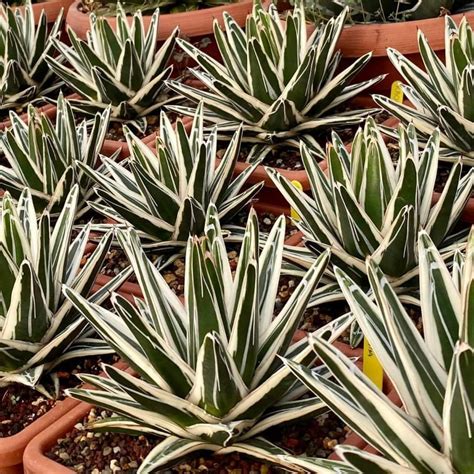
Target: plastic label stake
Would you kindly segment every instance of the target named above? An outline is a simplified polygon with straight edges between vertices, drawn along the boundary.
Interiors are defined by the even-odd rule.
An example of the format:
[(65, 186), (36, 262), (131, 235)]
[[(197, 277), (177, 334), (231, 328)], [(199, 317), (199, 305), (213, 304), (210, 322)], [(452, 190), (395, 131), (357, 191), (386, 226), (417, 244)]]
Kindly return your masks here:
[[(291, 218), (294, 218), (292, 219), (300, 221), (300, 217), (296, 211), (296, 210), (291, 207), (290, 212)], [(303, 187), (301, 183), (300, 182), (296, 180), (292, 180), (291, 183), (292, 185), (301, 191), (303, 191)]]
[(404, 95), (402, 87), (401, 88), (402, 83), (400, 81), (396, 81), (392, 83), (391, 90), (390, 98), (396, 102), (401, 103), (403, 103), (404, 99)]
[(363, 372), (381, 391), (383, 384), (383, 368), (375, 354), (367, 338), (364, 338), (363, 359)]

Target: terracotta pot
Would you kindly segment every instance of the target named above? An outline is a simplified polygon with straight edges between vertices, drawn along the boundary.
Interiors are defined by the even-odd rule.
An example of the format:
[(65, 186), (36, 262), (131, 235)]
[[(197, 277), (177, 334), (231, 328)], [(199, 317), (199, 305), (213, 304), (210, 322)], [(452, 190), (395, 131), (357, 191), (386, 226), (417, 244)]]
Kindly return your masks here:
[[(213, 22), (216, 18), (222, 26), (223, 24), (222, 16), (224, 12), (229, 13), (239, 25), (244, 26), (247, 15), (251, 12), (253, 4), (253, 0), (242, 0), (235, 3), (230, 3), (226, 5), (208, 8), (188, 12), (161, 14), (160, 19), (158, 38), (159, 42), (167, 39), (178, 25), (182, 35), (192, 38), (213, 34)], [(72, 28), (81, 39), (86, 39), (86, 35), (90, 28), (89, 14), (81, 12), (78, 8), (81, 2), (76, 0), (69, 7), (66, 18), (66, 25)], [(144, 24), (146, 29), (148, 28), (151, 20), (151, 15), (144, 14)], [(115, 30), (116, 24), (115, 17), (111, 16), (106, 18), (108, 22)]]
[[(66, 398), (58, 403), (50, 410), (17, 434), (12, 436), (0, 439), (0, 474), (10, 474), (23, 472), (23, 456), (25, 449), (32, 439), (62, 418), (62, 417), (71, 412), (81, 402), (70, 398)], [(113, 365), (119, 368), (125, 368), (129, 366), (124, 361), (120, 361)]]
[[(71, 419), (71, 414), (77, 413), (77, 409), (81, 406), (86, 404), (71, 398), (66, 398), (61, 404), (67, 405), (65, 410), (63, 410), (61, 416), (54, 419), (50, 419), (48, 423), (44, 425), (42, 429), (31, 438), (24, 450), (23, 457), (23, 472), (35, 472), (43, 474), (47, 473), (51, 474), (57, 471), (51, 470), (46, 462), (46, 468), (43, 470), (42, 458), (39, 464), (37, 464), (37, 459), (34, 454), (35, 448), (31, 449), (30, 445), (34, 445), (37, 438), (42, 439), (46, 435), (48, 438), (48, 434), (57, 426), (61, 426), (69, 420)], [(121, 360), (112, 365), (115, 367), (123, 370), (128, 368), (128, 364)], [(49, 414), (45, 414), (34, 423), (38, 422)], [(90, 384), (85, 384), (83, 388), (90, 388)], [(58, 404), (55, 408), (47, 413), (50, 413), (60, 405)], [(67, 470), (64, 472), (72, 472), (74, 471)], [(2, 470), (0, 470), (0, 474), (4, 474)], [(44, 460), (49, 460), (48, 458), (44, 457)], [(60, 466), (55, 463), (52, 463), (56, 466)]]
[[(389, 95), (391, 86), (394, 81), (403, 80), (387, 57), (386, 50), (390, 47), (395, 49), (419, 66), (423, 68), (423, 64), (418, 48), (417, 35), (419, 29), (425, 34), (432, 48), (440, 57), (444, 57), (444, 16), (430, 19), (391, 23), (362, 24), (346, 26), (341, 35), (338, 43), (338, 47), (342, 53), (341, 68), (345, 68), (357, 59), (368, 52), (373, 51), (373, 57), (368, 65), (354, 80), (363, 81), (380, 74), (389, 74), (383, 81), (373, 86), (369, 91)], [(464, 13), (470, 23), (474, 25), (474, 11)], [(461, 21), (463, 14), (458, 14), (452, 16), (457, 23)], [(313, 32), (314, 24), (308, 24), (308, 32)]]
[[(280, 194), (275, 185), (268, 176), (263, 166), (258, 166), (247, 182), (250, 184), (254, 184), (264, 180), (264, 188), (272, 190), (273, 192), (274, 199), (280, 199), (284, 196)], [(279, 168), (274, 169), (291, 181), (295, 180), (300, 182), (304, 191), (306, 192), (311, 190), (309, 178), (305, 170), (304, 169), (296, 171)], [(377, 107), (370, 96), (362, 96), (356, 98), (350, 102), (351, 106), (358, 108), (368, 108)], [(242, 172), (250, 166), (248, 163), (238, 162), (236, 166), (236, 173), (238, 174)], [(391, 118), (382, 124), (390, 127), (392, 123)]]
[(49, 474), (70, 473), (74, 471), (58, 464), (44, 455), (56, 442), (60, 438), (73, 429), (76, 424), (87, 415), (92, 407), (92, 405), (76, 401), (75, 405), (59, 419), (49, 425), (48, 429), (42, 430), (28, 445), (24, 453), (23, 460), (24, 472), (27, 474), (43, 474), (47, 473)]
[[(248, 185), (264, 182), (264, 189), (268, 188), (272, 189), (273, 193), (278, 196), (279, 195), (274, 184), (268, 176), (263, 165), (259, 165), (249, 177), (246, 183)], [(294, 171), (281, 168), (276, 168), (277, 171), (289, 179), (299, 181), (302, 185), (304, 190), (306, 191), (310, 189), (309, 178), (304, 170)], [(238, 161), (236, 164), (234, 174), (239, 175), (249, 167), (252, 166), (248, 163)], [(186, 130), (189, 132), (192, 125), (193, 119), (190, 117), (186, 117), (182, 120)], [(220, 165), (221, 160), (217, 157), (216, 162), (216, 166)], [(148, 146), (154, 147), (154, 143), (152, 143)]]
[(12, 436), (0, 439), (0, 473), (5, 474), (12, 472), (21, 472), (22, 461), (25, 448), (32, 439), (75, 407), (80, 402), (70, 399), (66, 399), (57, 403), (56, 406), (28, 426), (20, 432)]
[[(24, 454), (24, 474), (72, 474), (74, 471), (44, 456), (56, 443), (58, 439), (63, 438), (68, 432), (72, 431), (75, 425), (88, 415), (93, 406), (82, 402), (77, 404), (74, 408), (54, 423), (47, 429), (38, 434), (28, 445)], [(360, 356), (362, 351), (352, 349), (346, 344), (335, 342), (334, 344), (349, 357)]]
[[(62, 8), (65, 15), (73, 0), (46, 0), (42, 2), (32, 4), (35, 21), (36, 24), (40, 17), (42, 9), (44, 10), (48, 21), (48, 23), (52, 23), (56, 20)], [(20, 7), (15, 7), (15, 9), (24, 10), (24, 6), (18, 6)]]

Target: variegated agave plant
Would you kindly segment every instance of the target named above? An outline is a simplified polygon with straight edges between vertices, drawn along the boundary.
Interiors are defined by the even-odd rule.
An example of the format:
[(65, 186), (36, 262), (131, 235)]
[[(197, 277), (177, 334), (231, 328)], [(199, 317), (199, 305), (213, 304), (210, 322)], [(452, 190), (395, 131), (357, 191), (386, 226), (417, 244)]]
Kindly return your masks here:
[(38, 222), (30, 191), (26, 189), (21, 195), (16, 206), (7, 192), (3, 198), (1, 209), (0, 234), (0, 266), (1, 270), (0, 287), (0, 386), (12, 383), (22, 383), (41, 390), (40, 377), (62, 361), (72, 358), (112, 352), (108, 345), (90, 334), (90, 328), (62, 293), (62, 285), (67, 284), (79, 294), (100, 305), (128, 276), (130, 271), (126, 270), (101, 289), (90, 295), (95, 281), (111, 243), (112, 232), (103, 238), (81, 269), (81, 263), (89, 236), (89, 227), (85, 227), (76, 237), (71, 240), (73, 223), (78, 199), (78, 187), (74, 186), (67, 198), (64, 207), (55, 225), (51, 227), (49, 214), (45, 211)]
[(394, 49), (387, 50), (390, 60), (406, 81), (403, 89), (414, 108), (395, 102), (389, 98), (375, 95), (374, 100), (404, 123), (414, 123), (422, 139), (426, 140), (436, 128), (440, 128), (442, 148), (441, 158), (445, 160), (456, 161), (461, 154), (463, 161), (470, 166), (474, 165), (474, 39), (472, 28), (465, 17), (458, 27), (452, 18), (446, 15), (445, 39), (446, 60), (444, 64), (433, 51), (421, 30), (418, 34), (419, 50), (425, 67), (424, 71)]
[[(454, 232), (453, 228), (471, 194), (474, 183), (474, 172), (471, 168), (462, 178), (462, 165), (459, 161), (454, 165), (438, 202), (431, 206), (438, 166), (440, 138), (438, 130), (434, 132), (423, 151), (419, 149), (414, 125), (399, 128), (399, 161), (395, 164), (374, 120), (370, 118), (357, 133), (349, 153), (339, 137), (334, 133), (332, 146), (328, 146), (328, 171), (327, 176), (314, 160), (314, 151), (302, 143), (301, 155), (311, 182), (312, 197), (306, 195), (273, 169), (268, 168), (267, 172), (277, 187), (301, 218), (297, 224), (305, 235), (307, 248), (297, 247), (287, 249), (285, 256), (299, 267), (308, 268), (316, 256), (327, 248), (331, 249), (333, 264), (342, 268), (361, 285), (367, 285), (365, 259), (371, 255), (394, 285), (404, 291), (412, 287), (417, 288), (418, 256), (416, 245), (419, 230), (425, 229), (444, 255), (448, 256), (466, 237), (467, 231)], [(320, 287), (315, 294), (312, 303), (334, 300), (342, 297), (332, 271), (328, 271), (325, 286)]]
[[(225, 32), (221, 31), (218, 22), (214, 21), (214, 31), (217, 43), (223, 59), (222, 65), (186, 41), (178, 39), (178, 44), (201, 66), (202, 71), (192, 68), (192, 72), (209, 90), (195, 89), (179, 82), (169, 82), (172, 88), (194, 102), (205, 101), (205, 119), (218, 126), (221, 138), (230, 137), (243, 122), (244, 140), (256, 142), (273, 143), (287, 142), (297, 147), (299, 138), (309, 141), (324, 155), (314, 136), (319, 132), (336, 127), (359, 123), (374, 110), (334, 111), (339, 107), (378, 81), (380, 77), (361, 83), (351, 83), (353, 79), (370, 60), (371, 53), (366, 54), (349, 67), (336, 74), (341, 55), (336, 50), (336, 44), (345, 22), (347, 11), (318, 29), (308, 39), (307, 35), (304, 10), (299, 2), (283, 24), (275, 6), (271, 4), (267, 13), (258, 1), (247, 19), (245, 32), (228, 14), (224, 14)], [(192, 108), (174, 106), (173, 109), (188, 115), (192, 113)]]
[(78, 218), (87, 208), (86, 201), (93, 193), (92, 182), (88, 176), (76, 166), (79, 161), (93, 167), (100, 165), (100, 154), (107, 132), (110, 113), (110, 108), (96, 115), (91, 123), (85, 120), (77, 124), (69, 102), (60, 94), (57, 103), (57, 112), (54, 126), (48, 117), (30, 105), (28, 112), (29, 119), (27, 125), (15, 112), (9, 112), (12, 126), (0, 136), (0, 146), (10, 166), (0, 165), (0, 185), (17, 199), (25, 187), (29, 188), (38, 212), (46, 209), (51, 212), (58, 212), (62, 207), (73, 184), (77, 183), (79, 187)]
[(62, 12), (49, 29), (45, 11), (41, 12), (37, 25), (35, 23), (33, 9), (30, 0), (25, 5), (23, 10), (7, 7), (2, 3), (0, 7), (0, 110), (13, 108), (27, 103), (40, 96), (46, 95), (58, 86), (55, 76), (46, 62), (46, 55), (53, 52), (54, 47), (53, 40), (59, 38), (62, 19)]
[(211, 202), (217, 205), (221, 221), (229, 219), (250, 203), (264, 183), (260, 183), (242, 191), (244, 184), (257, 165), (262, 161), (263, 155), (250, 167), (236, 178), (232, 177), (239, 154), (241, 135), (241, 128), (235, 133), (224, 154), (221, 162), (216, 168), (217, 135), (215, 129), (208, 137), (204, 138), (202, 104), (198, 109), (193, 121), (188, 130), (184, 123), (179, 119), (173, 127), (168, 117), (162, 112), (159, 133), (156, 142), (156, 150), (152, 150), (129, 130), (125, 132), (131, 155), (129, 159), (119, 164), (109, 159), (104, 159), (105, 173), (78, 162), (78, 165), (97, 185), (96, 191), (101, 201), (88, 203), (93, 209), (123, 224), (129, 224), (139, 231), (144, 238), (157, 242), (161, 242), (160, 246), (185, 246), (189, 235), (202, 234), (207, 209)]
[(423, 473), (470, 473), (474, 471), (474, 279), (474, 232), (470, 236), (467, 254), (457, 251), (454, 256), (451, 276), (446, 264), (426, 232), (421, 232), (419, 237), (420, 289), (423, 335), (420, 334), (385, 276), (372, 259), (367, 263), (375, 304), (343, 270), (336, 270), (337, 277), (352, 310), (387, 374), (395, 386), (403, 404), (403, 409), (398, 408), (382, 393), (345, 356), (317, 336), (312, 339), (313, 348), (333, 374), (336, 381), (322, 378), (291, 362), (287, 362), (293, 373), (367, 441), (377, 449), (384, 457), (344, 445), (336, 449), (346, 463), (325, 462), (322, 470), (317, 459), (286, 459), (312, 472), (399, 473), (408, 474)]
[[(306, 338), (294, 344), (292, 338), (311, 294), (324, 269), (329, 257), (327, 251), (315, 262), (278, 316), (272, 319), (281, 266), (285, 227), (283, 215), (277, 220), (260, 254), (258, 221), (254, 210), (250, 214), (235, 275), (232, 274), (215, 206), (211, 205), (206, 221), (206, 234), (203, 238), (191, 237), (187, 244), (185, 272), (185, 299), (184, 303), (173, 293), (154, 265), (146, 257), (134, 230), (118, 232), (119, 240), (132, 264), (145, 299), (133, 305), (117, 294), (112, 297), (115, 313), (88, 302), (76, 292), (66, 288), (65, 294), (85, 317), (138, 374), (139, 378), (109, 366), (104, 366), (109, 379), (85, 375), (80, 379), (95, 386), (98, 390), (75, 389), (68, 392), (71, 396), (111, 410), (117, 415), (94, 424), (93, 428), (109, 431), (119, 430), (137, 434), (148, 433), (166, 437), (147, 456), (138, 472), (145, 473), (151, 472), (195, 451), (208, 450), (223, 454), (235, 451), (292, 467), (276, 458), (285, 452), (261, 436), (266, 429), (304, 416), (323, 412), (326, 407), (315, 397), (300, 399), (307, 389), (297, 384), (278, 356), (283, 355), (305, 364), (312, 364), (314, 359)], [(346, 328), (350, 320), (344, 317), (323, 330), (331, 342)]]
[(173, 51), (179, 29), (177, 27), (162, 46), (158, 47), (157, 37), (159, 22), (159, 9), (152, 15), (149, 27), (146, 33), (141, 12), (136, 12), (130, 26), (123, 8), (118, 6), (116, 33), (112, 29), (106, 18), (97, 17), (93, 12), (90, 16), (91, 28), (86, 41), (80, 40), (71, 28), (67, 29), (71, 46), (55, 41), (56, 46), (69, 66), (49, 56), (47, 60), (52, 69), (83, 98), (72, 101), (74, 107), (86, 114), (94, 114), (111, 106), (111, 119), (128, 122), (142, 131), (146, 129), (146, 116), (163, 106), (168, 101), (165, 91), (165, 80), (169, 78), (172, 68), (168, 63)]

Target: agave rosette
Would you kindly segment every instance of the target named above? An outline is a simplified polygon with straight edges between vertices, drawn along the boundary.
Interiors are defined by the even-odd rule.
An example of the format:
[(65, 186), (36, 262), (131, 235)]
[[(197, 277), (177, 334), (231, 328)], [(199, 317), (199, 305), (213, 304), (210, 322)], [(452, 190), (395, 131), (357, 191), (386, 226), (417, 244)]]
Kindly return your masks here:
[[(368, 270), (375, 302), (342, 270), (336, 270), (338, 281), (358, 322), (399, 395), (404, 406), (400, 409), (343, 355), (318, 337), (312, 339), (313, 348), (332, 373), (336, 381), (322, 378), (291, 362), (287, 363), (293, 373), (380, 453), (383, 457), (354, 447), (342, 445), (336, 449), (345, 462), (327, 463), (322, 467), (329, 469), (349, 469), (348, 472), (413, 473), (469, 473), (474, 469), (474, 415), (472, 409), (474, 402), (474, 298), (473, 286), (474, 232), (470, 237), (466, 254), (459, 250), (455, 253), (450, 271), (436, 247), (426, 232), (421, 232), (419, 236), (420, 286), (420, 306), (424, 334), (420, 333), (385, 276), (372, 259), (368, 263)], [(329, 472), (321, 470), (318, 459), (302, 459), (286, 458), (311, 472)]]
[(54, 51), (54, 40), (59, 38), (61, 31), (62, 11), (58, 16), (53, 25), (49, 27), (46, 15), (43, 9), (36, 25), (32, 4), (29, 0), (21, 10), (7, 7), (2, 3), (0, 7), (0, 110), (13, 108), (24, 105), (38, 97), (46, 95), (59, 86), (56, 76), (50, 69), (46, 61), (46, 56)]
[(128, 276), (131, 270), (125, 270), (98, 291), (92, 291), (97, 276), (111, 244), (112, 232), (105, 236), (81, 268), (84, 253), (89, 236), (89, 226), (85, 227), (75, 238), (71, 239), (74, 219), (78, 198), (78, 185), (72, 189), (54, 226), (50, 224), (49, 212), (44, 212), (38, 222), (31, 194), (27, 189), (22, 193), (16, 205), (7, 192), (2, 200), (0, 230), (0, 264), (2, 271), (0, 282), (0, 348), (2, 356), (0, 360), (0, 387), (12, 383), (21, 383), (41, 390), (41, 377), (64, 360), (113, 352), (106, 343), (92, 335), (90, 328), (62, 293), (62, 285), (67, 284), (85, 298), (100, 305)]
[[(285, 143), (297, 145), (299, 139), (309, 141), (324, 155), (315, 137), (319, 132), (339, 126), (358, 124), (376, 109), (341, 111), (334, 111), (381, 79), (381, 76), (361, 83), (352, 83), (353, 78), (363, 69), (370, 59), (371, 53), (365, 55), (340, 72), (335, 73), (341, 57), (335, 47), (345, 22), (347, 11), (318, 29), (308, 39), (304, 11), (299, 1), (283, 23), (275, 6), (270, 4), (268, 12), (257, 2), (247, 20), (244, 31), (229, 14), (224, 14), (225, 33), (221, 29), (216, 19), (214, 23), (214, 34), (223, 60), (221, 64), (185, 40), (177, 39), (179, 46), (194, 59), (202, 69), (191, 69), (192, 74), (204, 84), (207, 89), (198, 89), (179, 82), (169, 82), (171, 88), (191, 100), (205, 102), (205, 121), (218, 125), (219, 135), (222, 139), (229, 138), (242, 123), (245, 141), (270, 144)], [(188, 115), (194, 113), (192, 108), (173, 105), (172, 109)]]
[(71, 28), (67, 28), (71, 47), (57, 40), (55, 44), (68, 65), (50, 56), (47, 59), (51, 69), (83, 98), (71, 101), (76, 109), (86, 114), (92, 114), (110, 107), (112, 120), (127, 122), (142, 131), (146, 129), (146, 116), (154, 112), (168, 102), (164, 81), (170, 77), (173, 67), (168, 64), (173, 52), (176, 37), (179, 31), (178, 27), (159, 48), (157, 39), (159, 23), (159, 9), (155, 11), (151, 17), (150, 24), (146, 33), (141, 11), (136, 12), (130, 25), (123, 10), (119, 4), (116, 19), (116, 31), (109, 25), (107, 18), (97, 17), (93, 12), (90, 16), (90, 29), (86, 41), (80, 40)]
[(226, 221), (248, 205), (264, 184), (259, 183), (243, 190), (246, 181), (263, 158), (263, 154), (246, 170), (233, 180), (233, 173), (239, 154), (242, 131), (237, 130), (224, 152), (220, 163), (216, 168), (217, 148), (217, 134), (215, 130), (208, 136), (204, 135), (202, 104), (197, 110), (192, 124), (187, 131), (185, 124), (178, 119), (174, 127), (167, 116), (162, 113), (155, 149), (151, 149), (129, 130), (125, 132), (131, 155), (129, 159), (119, 163), (104, 157), (105, 170), (100, 171), (78, 162), (78, 166), (97, 184), (96, 191), (99, 201), (89, 203), (92, 208), (122, 225), (131, 225), (152, 245), (163, 247), (185, 246), (189, 235), (200, 235), (204, 230), (206, 212), (211, 202), (217, 206), (221, 220)]
[[(112, 297), (114, 313), (89, 302), (72, 290), (65, 288), (65, 294), (85, 317), (138, 374), (138, 378), (109, 366), (104, 366), (109, 379), (86, 375), (80, 375), (82, 380), (95, 386), (98, 390), (76, 389), (68, 391), (71, 396), (109, 409), (117, 415), (94, 424), (92, 428), (109, 431), (117, 430), (137, 434), (148, 433), (166, 437), (148, 455), (139, 469), (139, 473), (151, 472), (197, 450), (208, 450), (223, 454), (234, 451), (291, 467), (277, 458), (285, 452), (261, 436), (266, 429), (308, 415), (321, 413), (327, 410), (317, 397), (301, 398), (306, 389), (295, 381), (280, 361), (280, 354), (310, 366), (315, 360), (306, 338), (293, 344), (292, 339), (313, 290), (325, 268), (329, 256), (326, 252), (313, 265), (277, 317), (273, 314), (280, 273), (286, 221), (282, 215), (277, 221), (260, 253), (258, 221), (254, 210), (250, 214), (235, 274), (231, 270), (215, 206), (211, 205), (207, 217), (205, 237), (189, 237), (186, 251), (184, 303), (175, 295), (154, 265), (146, 257), (134, 230), (118, 231), (118, 238), (134, 269), (145, 300), (136, 300), (134, 305), (118, 295)], [(345, 316), (318, 332), (332, 342), (348, 325), (351, 319)]]
[(474, 41), (472, 28), (466, 18), (463, 18), (458, 27), (452, 18), (446, 15), (445, 34), (445, 43), (446, 59), (444, 64), (431, 48), (427, 39), (421, 30), (418, 34), (419, 49), (425, 70), (420, 68), (399, 52), (393, 49), (388, 49), (388, 57), (407, 83), (402, 88), (413, 107), (398, 103), (386, 97), (375, 95), (373, 100), (404, 123), (413, 123), (422, 139), (426, 140), (435, 129), (439, 129), (442, 147), (441, 156), (443, 160), (455, 162), (460, 154), (467, 165), (474, 166)]
[[(363, 128), (356, 133), (350, 153), (336, 133), (327, 152), (328, 174), (324, 173), (314, 160), (314, 151), (302, 143), (301, 154), (311, 185), (312, 197), (299, 190), (287, 179), (272, 168), (267, 168), (267, 173), (300, 218), (297, 224), (304, 234), (307, 248), (298, 247), (286, 248), (285, 257), (300, 268), (307, 268), (322, 251), (331, 248), (333, 264), (342, 268), (360, 284), (368, 287), (365, 259), (370, 256), (386, 274), (394, 286), (408, 293), (417, 289), (418, 258), (417, 245), (418, 232), (424, 228), (447, 259), (466, 240), (467, 231), (453, 228), (473, 191), (474, 173), (472, 169), (462, 176), (462, 164), (460, 160), (453, 166), (438, 202), (432, 206), (432, 200), (438, 168), (440, 135), (436, 130), (422, 151), (419, 146), (414, 125), (398, 128), (399, 161), (394, 163), (378, 127), (370, 117)], [(334, 281), (334, 274), (330, 266), (323, 285), (315, 294), (312, 304), (343, 298), (338, 286)]]
[(76, 118), (68, 101), (60, 94), (57, 103), (57, 110), (54, 126), (49, 117), (32, 106), (28, 107), (28, 123), (24, 122), (16, 113), (10, 112), (11, 127), (0, 136), (0, 146), (10, 166), (0, 165), (0, 185), (16, 198), (28, 187), (33, 197), (37, 211), (47, 210), (53, 212), (59, 211), (64, 203), (73, 184), (77, 183), (79, 187), (78, 217), (87, 209), (86, 201), (93, 193), (92, 182), (88, 176), (76, 166), (78, 161), (93, 167), (100, 166), (100, 152), (103, 146), (109, 122), (110, 108), (96, 114), (91, 123), (87, 120), (77, 123)]

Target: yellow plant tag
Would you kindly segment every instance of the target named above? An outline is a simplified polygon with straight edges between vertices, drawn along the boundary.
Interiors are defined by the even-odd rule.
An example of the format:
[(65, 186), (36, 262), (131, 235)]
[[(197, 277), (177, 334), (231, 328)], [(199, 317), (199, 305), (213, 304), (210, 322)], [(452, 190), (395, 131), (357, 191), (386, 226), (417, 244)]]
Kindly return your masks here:
[[(292, 218), (295, 220), (300, 220), (300, 216), (298, 214), (295, 209), (291, 208), (290, 211), (291, 218)], [(300, 182), (296, 180), (292, 180), (291, 183), (293, 186), (302, 191), (303, 191), (303, 187), (301, 183)]]
[(383, 383), (383, 368), (375, 354), (367, 338), (364, 338), (363, 357), (363, 373), (380, 389), (382, 389)]
[(401, 86), (401, 82), (400, 81), (396, 81), (392, 83), (391, 90), (391, 94), (390, 96), (392, 100), (399, 103), (403, 103), (404, 99), (404, 95), (403, 90)]

